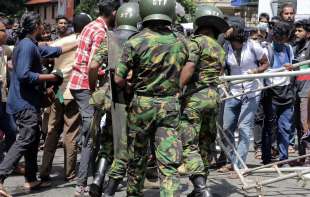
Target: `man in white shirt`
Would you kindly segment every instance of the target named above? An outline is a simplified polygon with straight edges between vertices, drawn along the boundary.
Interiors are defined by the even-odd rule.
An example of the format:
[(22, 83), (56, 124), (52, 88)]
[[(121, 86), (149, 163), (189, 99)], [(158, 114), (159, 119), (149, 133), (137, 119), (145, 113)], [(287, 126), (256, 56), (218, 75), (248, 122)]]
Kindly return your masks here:
[[(237, 23), (232, 25), (234, 29), (232, 34), (228, 38), (229, 42), (224, 45), (227, 54), (226, 59), (226, 66), (229, 75), (236, 75), (258, 73), (264, 72), (268, 67), (268, 59), (262, 47), (257, 43), (247, 39), (245, 35), (244, 24), (241, 23)], [(223, 129), (228, 135), (232, 143), (234, 144), (234, 133), (238, 128), (239, 132), (239, 143), (236, 148), (242, 159), (245, 162), (248, 153), (253, 126), (255, 113), (258, 105), (260, 92), (253, 93), (250, 93), (236, 98), (230, 99), (225, 102), (223, 122)], [(241, 93), (256, 89), (258, 85), (256, 81), (251, 81), (231, 86), (230, 92), (234, 95), (237, 95)], [(233, 152), (231, 152), (230, 159), (233, 164), (237, 165), (238, 168), (242, 168), (241, 164), (236, 158)], [(227, 165), (223, 167), (222, 171), (227, 171), (232, 170), (232, 165)]]

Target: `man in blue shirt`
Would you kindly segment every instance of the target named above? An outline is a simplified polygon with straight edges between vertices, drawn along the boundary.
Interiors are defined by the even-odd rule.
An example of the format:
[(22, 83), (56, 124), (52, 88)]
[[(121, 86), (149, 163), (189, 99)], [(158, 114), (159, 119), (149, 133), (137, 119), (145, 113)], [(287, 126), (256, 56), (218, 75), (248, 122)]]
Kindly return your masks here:
[(40, 186), (36, 176), (37, 168), (37, 155), (40, 136), (39, 124), (40, 120), (40, 109), (43, 93), (42, 83), (46, 81), (55, 82), (61, 81), (61, 73), (57, 72), (50, 74), (42, 74), (42, 67), (40, 63), (41, 58), (50, 58), (57, 57), (64, 51), (70, 50), (66, 48), (42, 46), (38, 46), (36, 38), (41, 35), (43, 28), (40, 17), (40, 15), (34, 12), (29, 12), (24, 14), (21, 20), (22, 32), (21, 30), (20, 41), (15, 48), (13, 52), (13, 69), (11, 77), (9, 92), (7, 102), (7, 112), (14, 115), (18, 130), (18, 135), (15, 142), (8, 152), (0, 166), (0, 195), (8, 197), (10, 195), (3, 187), (4, 180), (11, 174), (15, 166), (23, 155), (25, 158), (25, 178), (26, 182), (24, 188), (30, 190)]
[[(288, 150), (289, 146), (290, 138), (294, 129), (293, 120), (294, 122), (294, 104), (295, 100), (294, 85), (292, 79), (288, 77), (278, 77), (274, 78), (270, 78), (267, 82), (276, 86), (265, 91), (265, 95), (263, 99), (265, 116), (264, 126), (263, 130), (262, 139), (262, 159), (264, 164), (270, 163), (272, 158), (271, 156), (272, 128), (275, 123), (277, 127), (277, 140), (279, 151), (279, 160), (284, 160), (288, 159)], [(272, 54), (273, 59), (271, 64), (271, 68), (275, 69), (283, 67), (289, 67), (292, 63), (294, 56), (292, 48), (288, 43), (288, 37), (290, 29), (290, 25), (284, 22), (280, 22), (275, 24), (273, 28), (272, 48), (273, 56)]]

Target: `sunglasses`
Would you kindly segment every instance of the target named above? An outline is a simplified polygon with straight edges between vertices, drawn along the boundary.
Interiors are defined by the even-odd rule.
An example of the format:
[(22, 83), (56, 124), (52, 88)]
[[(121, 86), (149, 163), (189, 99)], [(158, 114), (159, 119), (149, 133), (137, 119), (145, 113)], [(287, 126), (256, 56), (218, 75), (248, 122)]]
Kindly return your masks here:
[(0, 33), (2, 31), (3, 32), (7, 31), (4, 29), (0, 29)]

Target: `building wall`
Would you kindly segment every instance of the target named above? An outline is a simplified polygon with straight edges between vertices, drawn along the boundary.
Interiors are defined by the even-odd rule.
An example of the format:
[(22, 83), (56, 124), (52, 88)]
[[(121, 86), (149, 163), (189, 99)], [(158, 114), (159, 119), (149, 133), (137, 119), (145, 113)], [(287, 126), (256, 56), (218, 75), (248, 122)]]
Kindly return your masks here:
[(196, 0), (194, 1), (198, 4), (206, 4), (213, 5), (218, 7), (222, 10), (225, 15), (237, 15), (243, 17), (248, 25), (254, 25), (257, 20), (258, 6), (254, 5), (252, 6), (248, 6), (236, 7), (231, 5), (231, 0)]
[(51, 3), (47, 4), (41, 4), (35, 5), (28, 7), (28, 10), (37, 12), (41, 15), (42, 21), (52, 24), (56, 23), (55, 22), (55, 18), (57, 17), (57, 3)]

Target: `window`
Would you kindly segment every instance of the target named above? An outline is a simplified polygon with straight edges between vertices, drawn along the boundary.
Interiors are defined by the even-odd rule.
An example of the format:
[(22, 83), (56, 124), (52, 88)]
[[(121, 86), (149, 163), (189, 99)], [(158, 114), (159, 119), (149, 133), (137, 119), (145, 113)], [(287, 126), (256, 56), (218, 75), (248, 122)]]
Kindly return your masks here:
[(56, 4), (53, 4), (52, 7), (52, 19), (55, 19), (55, 9), (56, 11), (55, 7), (56, 9)]
[(47, 18), (47, 7), (48, 6), (44, 5), (44, 20), (48, 19)]

